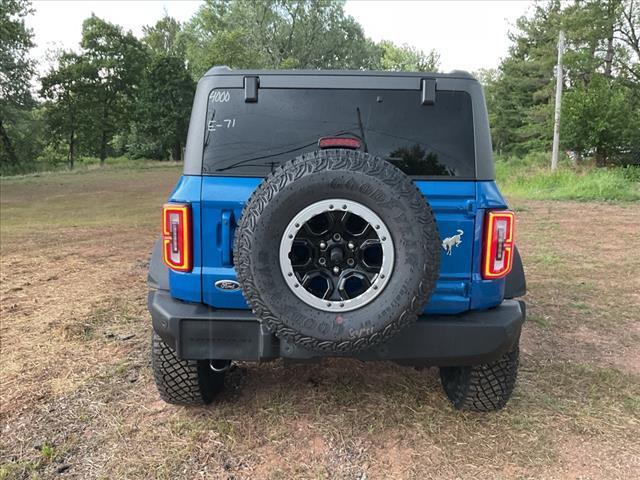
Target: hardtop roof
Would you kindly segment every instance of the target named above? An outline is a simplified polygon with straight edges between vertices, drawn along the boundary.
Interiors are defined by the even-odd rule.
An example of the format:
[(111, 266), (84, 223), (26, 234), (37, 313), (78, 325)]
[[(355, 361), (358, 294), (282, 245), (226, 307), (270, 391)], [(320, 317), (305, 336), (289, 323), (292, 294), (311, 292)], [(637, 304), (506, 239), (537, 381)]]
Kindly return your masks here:
[(446, 73), (424, 72), (408, 72), (386, 71), (364, 70), (312, 70), (308, 69), (294, 70), (245, 69), (234, 70), (227, 66), (214, 66), (203, 75), (205, 77), (227, 75), (247, 75), (258, 76), (267, 75), (290, 76), (356, 76), (407, 77), (461, 79), (465, 80), (478, 81), (475, 77), (468, 72), (461, 70), (456, 70)]

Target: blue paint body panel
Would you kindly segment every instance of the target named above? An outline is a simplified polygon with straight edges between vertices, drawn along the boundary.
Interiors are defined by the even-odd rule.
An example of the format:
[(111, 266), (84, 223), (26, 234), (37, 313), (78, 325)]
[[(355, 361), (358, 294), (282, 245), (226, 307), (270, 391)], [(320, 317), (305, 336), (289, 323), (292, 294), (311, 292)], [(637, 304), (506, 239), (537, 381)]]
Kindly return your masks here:
[(440, 276), (434, 293), (425, 309), (425, 313), (458, 313), (469, 309), (469, 294), (471, 278), (471, 269), (473, 254), (473, 233), (475, 220), (474, 203), (476, 193), (474, 182), (440, 181), (417, 181), (416, 184), (423, 194), (427, 198), (436, 217), (437, 226), (441, 239), (447, 238), (457, 234), (458, 230), (462, 230), (461, 244), (451, 249), (451, 255), (447, 255), (445, 249), (441, 249), (441, 263)]
[[(216, 307), (242, 309), (249, 308), (240, 290), (230, 291), (216, 288), (214, 283), (220, 280), (237, 280), (232, 260), (233, 236), (235, 226), (240, 218), (245, 203), (263, 179), (256, 178), (203, 177), (202, 202), (203, 221), (202, 225), (203, 265), (202, 280), (203, 302)], [(223, 215), (229, 216), (229, 224), (223, 224)], [(225, 242), (227, 235), (230, 239), (230, 243)]]
[[(441, 251), (441, 270), (436, 289), (425, 309), (426, 314), (454, 314), (470, 310), (481, 310), (496, 306), (503, 301), (505, 283), (504, 279), (485, 281), (480, 275), (483, 222), (486, 209), (507, 208), (507, 204), (493, 181), (419, 181), (415, 183), (428, 200), (436, 216), (437, 226), (441, 239), (453, 236), (462, 230), (461, 242), (457, 247), (453, 247), (449, 256), (443, 247)], [(214, 284), (219, 280), (236, 280), (232, 254), (234, 231), (245, 204), (262, 179), (241, 177), (182, 176), (169, 201), (188, 202), (192, 204), (194, 236), (194, 267), (191, 273), (170, 272), (171, 295), (175, 298), (191, 302), (201, 302), (218, 308), (233, 309), (247, 309), (248, 305), (239, 290), (233, 291), (218, 289)]]

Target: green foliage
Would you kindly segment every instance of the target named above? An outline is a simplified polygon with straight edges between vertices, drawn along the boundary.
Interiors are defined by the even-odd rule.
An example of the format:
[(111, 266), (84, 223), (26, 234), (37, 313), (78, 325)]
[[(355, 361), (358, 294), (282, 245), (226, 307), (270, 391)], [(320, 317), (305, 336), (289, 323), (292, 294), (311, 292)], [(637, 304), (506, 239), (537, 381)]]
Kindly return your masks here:
[(233, 68), (269, 68), (350, 69), (373, 68), (378, 50), (374, 44), (366, 38), (361, 26), (352, 18), (344, 14), (344, 1), (321, 0), (312, 2), (297, 0), (267, 0), (255, 3), (251, 2), (208, 0), (199, 10), (186, 26), (184, 35), (190, 67), (194, 78), (198, 78), (213, 65), (227, 65)]
[(143, 156), (160, 159), (166, 158), (169, 154), (173, 160), (179, 160), (182, 156), (182, 148), (185, 144), (192, 99), (195, 91), (195, 85), (188, 72), (182, 59), (175, 56), (164, 54), (159, 54), (152, 59), (143, 76), (138, 95), (137, 108), (137, 121), (135, 125), (135, 138), (139, 139), (135, 151), (131, 152), (134, 157)]
[(177, 37), (184, 44), (192, 76), (197, 79), (213, 65), (226, 65), (232, 68), (320, 69), (363, 69), (437, 71), (439, 56), (434, 50), (427, 53), (407, 45), (397, 46), (387, 40), (377, 44), (366, 38), (361, 26), (351, 17), (344, 14), (344, 1), (321, 0), (312, 2), (300, 0), (267, 0), (256, 3), (237, 1), (230, 2), (215, 0), (208, 0), (186, 25), (183, 33)]
[(63, 52), (59, 55), (57, 67), (41, 78), (41, 96), (48, 101), (45, 105), (45, 119), (49, 128), (51, 145), (58, 147), (65, 145), (67, 153), (66, 155), (69, 168), (73, 168), (78, 149), (78, 137), (83, 138), (91, 136), (88, 129), (92, 123), (89, 118), (93, 101), (91, 94), (90, 80), (93, 73), (91, 66), (80, 56), (71, 52)]
[(108, 153), (110, 142), (116, 133), (128, 131), (136, 93), (147, 59), (147, 54), (142, 44), (130, 33), (124, 33), (121, 28), (91, 15), (83, 24), (81, 47), (80, 53), (62, 52), (58, 58), (57, 66), (41, 79), (41, 96), (47, 100), (45, 117), (50, 133), (48, 155), (57, 161), (61, 146), (65, 146), (68, 165), (73, 168), (76, 156), (80, 154), (98, 155), (103, 162)]
[(43, 457), (47, 460), (51, 461), (54, 460), (57, 454), (56, 449), (54, 446), (49, 444), (50, 443), (46, 443), (42, 446), (41, 451), (41, 453)]
[(552, 138), (557, 38), (560, 28), (566, 32), (566, 47), (563, 59), (565, 91), (562, 107), (562, 145), (580, 154), (593, 155), (599, 165), (620, 162), (620, 154), (640, 146), (638, 113), (640, 108), (640, 37), (637, 32), (640, 21), (640, 4), (633, 0), (593, 0), (564, 4), (554, 0), (544, 4), (538, 4), (531, 16), (518, 19), (517, 30), (511, 36), (513, 44), (508, 55), (502, 62), (497, 72), (482, 72), (490, 115), (494, 147), (500, 152), (521, 156), (532, 151), (548, 151)]
[(143, 26), (144, 37), (142, 41), (149, 49), (152, 54), (161, 55), (166, 54), (176, 56), (185, 56), (185, 46), (182, 40), (182, 25), (178, 21), (166, 15), (152, 26)]
[(6, 125), (6, 133), (11, 142), (11, 144), (18, 156), (18, 162), (4, 161), (0, 161), (0, 175), (13, 175), (28, 172), (37, 169), (37, 157), (40, 156), (46, 139), (46, 125), (43, 118), (44, 114), (43, 108), (39, 107), (35, 107), (31, 109), (23, 108), (13, 108), (9, 107), (7, 110), (7, 116), (10, 120)]
[(532, 16), (520, 18), (517, 22), (517, 31), (509, 35), (513, 43), (507, 56), (502, 62), (498, 70), (485, 86), (492, 129), (494, 148), (500, 152), (520, 154), (533, 150), (547, 150), (550, 146), (550, 133), (552, 129), (553, 68), (556, 57), (556, 42), (559, 29), (561, 11), (559, 2), (554, 1), (544, 5), (537, 5)]
[(383, 40), (377, 45), (382, 51), (379, 68), (382, 70), (403, 71), (437, 72), (440, 58), (439, 54), (434, 49), (427, 53), (406, 44), (398, 46), (389, 41)]
[(605, 165), (606, 155), (610, 156), (618, 151), (630, 149), (640, 144), (640, 104), (633, 98), (633, 91), (628, 87), (617, 82), (611, 81), (599, 74), (593, 74), (588, 86), (580, 85), (566, 94), (563, 100), (563, 111), (562, 136), (564, 145), (573, 150), (583, 152), (594, 149), (597, 165)]
[(33, 62), (28, 56), (29, 49), (33, 46), (32, 33), (25, 25), (25, 18), (31, 11), (30, 2), (26, 0), (1, 0), (0, 5), (0, 169), (17, 168), (25, 161), (28, 152), (24, 152), (16, 147), (13, 136), (17, 130), (13, 125), (24, 120), (21, 110), (31, 106), (33, 102), (29, 90), (29, 83), (33, 73)]
[(93, 138), (88, 138), (88, 151), (99, 156), (101, 160), (106, 159), (109, 142), (116, 133), (127, 130), (135, 99), (135, 94), (147, 61), (147, 53), (142, 43), (130, 32), (124, 33), (121, 27), (112, 24), (93, 15), (84, 21), (81, 44), (81, 60), (87, 64), (90, 74), (86, 79), (88, 86), (87, 93), (91, 113), (87, 117), (88, 132), (93, 134)]
[(627, 165), (620, 168), (621, 172), (625, 179), (629, 180), (629, 181), (640, 185), (640, 167), (631, 165)]
[(516, 198), (544, 200), (615, 201), (640, 201), (640, 167), (611, 168), (572, 167), (566, 159), (554, 173), (548, 169), (550, 154), (536, 153), (521, 157), (498, 157), (496, 163), (497, 182), (503, 194), (509, 197)]
[(28, 56), (29, 49), (34, 45), (32, 39), (33, 33), (25, 26), (25, 18), (31, 11), (30, 2), (26, 0), (2, 0), (0, 6), (0, 115), (4, 115), (4, 108), (10, 105), (15, 106), (23, 106), (30, 101), (29, 82), (33, 74), (33, 62)]

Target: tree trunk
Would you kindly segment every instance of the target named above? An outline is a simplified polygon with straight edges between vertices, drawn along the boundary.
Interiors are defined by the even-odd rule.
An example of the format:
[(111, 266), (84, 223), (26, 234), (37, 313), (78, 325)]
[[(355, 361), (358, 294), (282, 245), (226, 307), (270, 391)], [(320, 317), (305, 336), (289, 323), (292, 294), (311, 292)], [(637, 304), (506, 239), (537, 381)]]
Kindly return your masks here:
[(69, 144), (68, 165), (70, 170), (73, 170), (74, 166), (75, 154), (75, 112), (73, 108), (71, 111), (71, 126), (69, 138)]
[(103, 166), (106, 158), (107, 136), (107, 131), (103, 129), (101, 133), (100, 157), (100, 165)]
[(181, 144), (179, 141), (174, 143), (173, 152), (173, 158), (171, 158), (175, 161), (180, 161), (182, 156), (182, 151)]
[(615, 13), (616, 6), (618, 2), (609, 1), (607, 7), (607, 12), (609, 24), (607, 25), (608, 29), (607, 36), (607, 48), (604, 61), (604, 75), (608, 78), (612, 78), (612, 68), (614, 53), (614, 43)]
[(614, 53), (613, 36), (613, 32), (611, 30), (610, 35), (607, 39), (607, 50), (605, 55), (604, 64), (605, 62), (604, 75), (608, 78), (612, 78), (612, 68)]
[[(100, 154), (100, 166), (104, 165), (106, 157), (107, 143), (107, 131), (104, 125), (101, 131)], [(109, 115), (108, 115), (110, 107), (110, 101), (108, 100), (103, 102), (103, 112), (102, 114), (103, 122), (109, 122)]]
[(597, 168), (598, 167), (605, 167), (607, 164), (607, 154), (598, 148), (597, 148), (594, 156)]
[(7, 156), (11, 164), (16, 165), (18, 162), (13, 145), (5, 129), (1, 118), (0, 121), (0, 135), (6, 151), (7, 152)]
[(69, 170), (73, 170), (74, 166), (75, 154), (75, 130), (76, 129), (72, 128), (70, 133), (69, 144), (69, 153), (68, 160)]

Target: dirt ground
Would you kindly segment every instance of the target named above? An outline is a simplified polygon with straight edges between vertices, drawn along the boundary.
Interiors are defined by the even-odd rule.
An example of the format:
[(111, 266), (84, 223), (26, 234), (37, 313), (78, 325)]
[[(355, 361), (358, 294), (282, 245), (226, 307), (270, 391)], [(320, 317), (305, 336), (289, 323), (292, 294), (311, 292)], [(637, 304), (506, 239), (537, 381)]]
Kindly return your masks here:
[(533, 201), (516, 200), (518, 241), (527, 272), (529, 321), (524, 328), (520, 374), (513, 399), (503, 411), (492, 414), (461, 413), (452, 409), (442, 393), (436, 369), (419, 371), (389, 363), (365, 364), (350, 360), (329, 360), (316, 365), (244, 364), (228, 375), (226, 392), (209, 408), (183, 408), (164, 404), (157, 395), (149, 367), (150, 324), (146, 308), (146, 268), (152, 243), (159, 230), (159, 207), (179, 176), (177, 167), (128, 171), (110, 170), (3, 180), (1, 184), (0, 300), (0, 478), (220, 478), (229, 479), (342, 478), (356, 479), (401, 478), (637, 478), (640, 467), (640, 228), (640, 205)]

